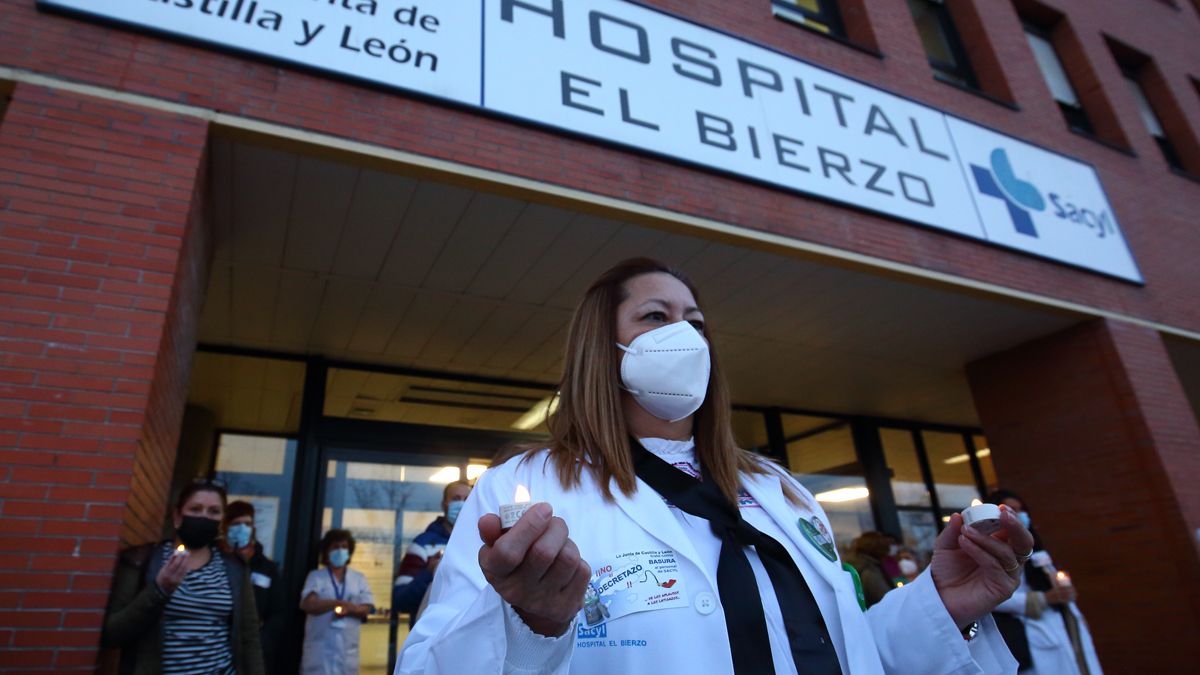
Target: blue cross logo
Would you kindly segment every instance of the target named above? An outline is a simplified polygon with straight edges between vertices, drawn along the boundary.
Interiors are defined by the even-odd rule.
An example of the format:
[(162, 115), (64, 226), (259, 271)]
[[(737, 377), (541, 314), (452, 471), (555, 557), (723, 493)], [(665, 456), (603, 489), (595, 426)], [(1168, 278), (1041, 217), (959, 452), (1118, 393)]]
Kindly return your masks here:
[(1029, 212), (1034, 211), (1040, 212), (1045, 210), (1046, 204), (1039, 190), (1032, 183), (1016, 178), (1006, 152), (1000, 148), (995, 148), (990, 155), (990, 170), (972, 163), (971, 167), (978, 189), (982, 194), (1004, 200), (1016, 231), (1035, 238), (1039, 236)]

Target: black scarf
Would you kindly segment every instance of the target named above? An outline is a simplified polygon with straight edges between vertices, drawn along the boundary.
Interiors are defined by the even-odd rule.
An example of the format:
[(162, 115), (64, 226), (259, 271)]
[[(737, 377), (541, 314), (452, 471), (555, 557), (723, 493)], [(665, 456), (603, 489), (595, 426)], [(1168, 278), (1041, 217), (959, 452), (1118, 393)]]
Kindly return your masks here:
[(753, 570), (745, 551), (746, 547), (753, 546), (768, 574), (782, 613), (792, 655), (798, 672), (816, 675), (841, 675), (840, 663), (819, 608), (805, 580), (784, 546), (744, 521), (736, 505), (729, 502), (712, 480), (705, 467), (701, 467), (703, 480), (696, 480), (644, 449), (639, 442), (631, 439), (631, 448), (637, 476), (672, 504), (687, 513), (708, 520), (713, 532), (722, 542), (717, 571), (717, 585), (727, 627), (735, 674), (740, 675), (773, 675), (775, 671), (762, 601)]

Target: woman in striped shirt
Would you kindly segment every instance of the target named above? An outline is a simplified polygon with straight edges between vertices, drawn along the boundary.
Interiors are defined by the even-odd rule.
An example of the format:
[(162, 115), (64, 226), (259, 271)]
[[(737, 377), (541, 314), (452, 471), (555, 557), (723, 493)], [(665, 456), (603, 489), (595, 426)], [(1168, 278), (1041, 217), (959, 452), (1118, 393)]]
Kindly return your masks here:
[(247, 568), (237, 557), (220, 553), (214, 546), (227, 500), (223, 487), (210, 481), (199, 481), (183, 488), (174, 514), (175, 540), (128, 549), (121, 555), (104, 624), (103, 644), (122, 648), (121, 674), (178, 674), (261, 675), (264, 671), (254, 599)]

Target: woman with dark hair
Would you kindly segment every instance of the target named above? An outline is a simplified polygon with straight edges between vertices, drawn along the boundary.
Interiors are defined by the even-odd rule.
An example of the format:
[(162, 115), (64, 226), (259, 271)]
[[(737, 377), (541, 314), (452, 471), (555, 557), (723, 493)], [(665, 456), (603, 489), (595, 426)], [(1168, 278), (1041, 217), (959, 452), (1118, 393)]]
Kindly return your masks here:
[(889, 535), (876, 531), (866, 531), (853, 541), (853, 559), (848, 561), (858, 572), (867, 607), (871, 607), (881, 601), (886, 594), (895, 587), (891, 576), (884, 571), (884, 561), (891, 549), (896, 543), (895, 539)]
[[(779, 466), (737, 446), (732, 434), (730, 399), (695, 290), (681, 273), (653, 260), (635, 258), (606, 271), (586, 292), (569, 328), (556, 414), (548, 419), (551, 441), (485, 471), (467, 500), (432, 585), (429, 606), (407, 640), (396, 670), (397, 674), (520, 673), (839, 673), (1012, 673), (1016, 667), (987, 614), (1014, 590), (1032, 538), (1009, 512), (1002, 513), (1002, 531), (989, 537), (965, 527), (956, 513), (939, 538), (930, 571), (863, 613), (851, 577), (841, 565), (824, 511), (808, 491)], [(533, 502), (515, 524), (500, 519), (527, 493)]]
[[(262, 544), (256, 539), (255, 508), (250, 502), (239, 500), (228, 504), (224, 517), (225, 530), (223, 551), (236, 555), (249, 567), (260, 624), (260, 640), (264, 654), (274, 654), (280, 645), (286, 617), (287, 596), (281, 580), (278, 563), (265, 556)], [(269, 672), (276, 672), (279, 664), (275, 661), (266, 663)]]
[(349, 568), (356, 544), (351, 531), (344, 529), (330, 529), (319, 543), (320, 560), (324, 567), (310, 571), (302, 588), (300, 608), (307, 614), (301, 671), (306, 675), (356, 675), (359, 671), (359, 650), (360, 628), (374, 610), (373, 597), (365, 576), (361, 572)]
[(1029, 511), (1023, 499), (1010, 490), (996, 490), (986, 498), (989, 503), (1005, 505), (1012, 510), (1034, 536), (1034, 553), (1025, 570), (1021, 585), (1009, 599), (999, 605), (993, 616), (1010, 650), (1018, 662), (1020, 672), (1036, 675), (1103, 675), (1086, 622), (1075, 604), (1076, 592), (1067, 575), (1059, 579), (1059, 571), (1032, 525)]
[(226, 493), (220, 485), (202, 480), (186, 486), (180, 493), (174, 513), (175, 539), (132, 548), (121, 554), (104, 623), (102, 642), (106, 646), (121, 647), (121, 673), (142, 675), (186, 673), (260, 675), (264, 672), (254, 594), (246, 566), (235, 556), (222, 553), (214, 547), (226, 504)]

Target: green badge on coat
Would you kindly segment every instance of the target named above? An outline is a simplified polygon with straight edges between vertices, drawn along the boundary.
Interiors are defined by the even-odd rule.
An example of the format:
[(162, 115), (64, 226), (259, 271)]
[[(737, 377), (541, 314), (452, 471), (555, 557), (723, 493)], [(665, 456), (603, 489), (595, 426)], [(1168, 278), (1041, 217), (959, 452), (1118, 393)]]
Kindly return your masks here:
[(830, 561), (836, 561), (837, 553), (832, 538), (824, 524), (819, 517), (814, 515), (810, 520), (806, 520), (802, 517), (797, 521), (800, 529), (807, 541)]

